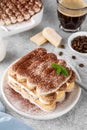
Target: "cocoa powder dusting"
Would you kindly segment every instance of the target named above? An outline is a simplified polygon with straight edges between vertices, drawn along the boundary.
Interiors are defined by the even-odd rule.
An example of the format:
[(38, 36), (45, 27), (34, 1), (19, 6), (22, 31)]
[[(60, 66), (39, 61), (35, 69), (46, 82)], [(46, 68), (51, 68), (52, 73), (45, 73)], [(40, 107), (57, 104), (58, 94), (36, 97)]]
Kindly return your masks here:
[[(5, 93), (7, 93), (7, 96), (6, 94), (8, 101), (10, 98), (10, 103), (18, 110), (24, 112), (28, 114), (32, 112), (33, 114), (36, 113), (40, 112), (41, 111), (40, 108), (39, 109), (36, 105), (32, 104), (29, 100), (23, 98), (20, 94), (16, 92), (10, 87), (9, 86), (8, 84), (5, 88)], [(15, 101), (16, 101), (16, 102), (15, 103)]]

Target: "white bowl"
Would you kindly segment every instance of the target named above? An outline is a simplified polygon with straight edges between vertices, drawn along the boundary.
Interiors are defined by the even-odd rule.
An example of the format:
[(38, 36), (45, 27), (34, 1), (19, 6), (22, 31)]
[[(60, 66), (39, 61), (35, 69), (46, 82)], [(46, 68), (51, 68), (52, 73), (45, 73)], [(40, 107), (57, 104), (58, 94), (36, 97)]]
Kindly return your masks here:
[(6, 40), (0, 38), (0, 61), (1, 63), (4, 59), (6, 55), (6, 52), (7, 44)]
[(11, 36), (11, 35), (26, 31), (31, 29), (37, 26), (41, 21), (42, 20), (43, 12), (44, 7), (43, 7), (40, 12), (31, 17), (31, 19), (27, 21), (24, 21), (24, 22), (11, 25), (5, 27), (3, 26), (0, 27), (0, 37), (2, 38), (7, 36)]
[(78, 32), (74, 33), (71, 35), (70, 36), (68, 39), (68, 45), (71, 50), (75, 53), (83, 56), (87, 56), (87, 53), (82, 53), (77, 51), (72, 48), (71, 41), (75, 38), (79, 36), (87, 36), (87, 32), (83, 31)]

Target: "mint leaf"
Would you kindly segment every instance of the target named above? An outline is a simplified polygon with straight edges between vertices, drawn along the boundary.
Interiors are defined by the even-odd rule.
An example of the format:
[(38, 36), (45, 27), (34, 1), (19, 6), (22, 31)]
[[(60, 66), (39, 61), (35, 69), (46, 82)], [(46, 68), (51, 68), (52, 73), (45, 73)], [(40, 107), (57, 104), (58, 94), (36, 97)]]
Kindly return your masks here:
[(58, 64), (52, 63), (52, 67), (56, 69), (58, 68)]
[(61, 73), (61, 68), (60, 67), (58, 68), (57, 69), (56, 71), (58, 75), (59, 74)]
[(55, 70), (56, 69), (57, 74), (60, 74), (61, 72), (61, 66), (57, 64), (53, 63), (52, 62), (52, 66)]
[(52, 68), (56, 69), (56, 73), (59, 74), (61, 73), (62, 74), (65, 76), (68, 76), (69, 74), (66, 68), (58, 64), (54, 63), (52, 63)]
[(61, 69), (62, 74), (66, 75), (64, 76), (69, 76), (69, 74), (66, 68), (62, 66)]

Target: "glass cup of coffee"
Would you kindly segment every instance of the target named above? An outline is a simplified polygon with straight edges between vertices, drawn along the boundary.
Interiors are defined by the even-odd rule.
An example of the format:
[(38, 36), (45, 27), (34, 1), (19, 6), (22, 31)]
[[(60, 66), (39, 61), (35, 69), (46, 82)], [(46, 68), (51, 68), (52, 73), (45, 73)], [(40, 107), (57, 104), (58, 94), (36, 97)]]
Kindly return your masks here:
[(61, 28), (65, 31), (70, 31), (72, 32), (79, 31), (84, 20), (85, 20), (87, 12), (87, 0), (83, 1), (85, 0), (57, 0), (57, 8), (58, 18), (60, 22), (60, 28)]

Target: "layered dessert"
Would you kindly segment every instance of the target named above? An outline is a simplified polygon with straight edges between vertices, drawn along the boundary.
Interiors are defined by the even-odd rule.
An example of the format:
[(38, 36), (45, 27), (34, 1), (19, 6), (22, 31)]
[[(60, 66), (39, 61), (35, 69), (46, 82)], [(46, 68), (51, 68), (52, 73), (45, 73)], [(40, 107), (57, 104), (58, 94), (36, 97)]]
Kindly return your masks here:
[(41, 8), (42, 10), (42, 1), (40, 0), (0, 0), (0, 25), (8, 25), (18, 23), (29, 20), (29, 19), (37, 13), (40, 12)]
[(29, 100), (32, 103), (38, 106), (42, 110), (47, 111), (51, 111), (55, 109), (57, 104), (57, 102), (62, 102), (65, 100), (66, 94), (71, 92), (74, 90), (75, 84), (76, 75), (72, 68), (68, 67), (67, 63), (63, 60), (62, 59), (58, 59), (55, 54), (46, 52), (46, 49), (42, 48), (39, 48), (32, 51), (23, 57), (21, 58), (13, 64), (11, 66), (8, 71), (8, 83), (10, 87), (18, 93), (21, 94), (22, 97)]

